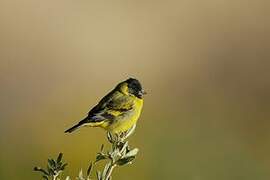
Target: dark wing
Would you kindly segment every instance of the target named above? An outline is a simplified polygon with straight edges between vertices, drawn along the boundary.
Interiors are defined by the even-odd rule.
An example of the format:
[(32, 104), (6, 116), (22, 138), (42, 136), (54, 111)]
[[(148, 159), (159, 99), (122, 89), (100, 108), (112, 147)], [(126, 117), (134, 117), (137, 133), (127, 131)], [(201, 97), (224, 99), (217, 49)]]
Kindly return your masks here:
[(112, 91), (101, 100), (94, 108), (89, 111), (87, 119), (91, 121), (89, 122), (100, 122), (106, 120), (113, 120), (115, 117), (120, 115), (131, 109), (132, 109), (134, 103), (132, 98), (126, 95), (125, 95), (118, 91)]

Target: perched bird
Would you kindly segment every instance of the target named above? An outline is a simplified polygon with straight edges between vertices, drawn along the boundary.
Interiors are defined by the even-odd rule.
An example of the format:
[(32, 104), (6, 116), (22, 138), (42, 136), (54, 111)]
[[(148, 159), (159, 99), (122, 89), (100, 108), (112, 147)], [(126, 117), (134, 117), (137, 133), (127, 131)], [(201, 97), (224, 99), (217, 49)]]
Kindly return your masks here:
[(84, 126), (97, 127), (101, 127), (111, 133), (115, 134), (119, 134), (127, 132), (131, 129), (135, 129), (137, 121), (141, 113), (143, 105), (143, 95), (146, 94), (138, 80), (133, 78), (130, 78), (120, 83), (110, 92), (106, 96), (102, 98), (98, 104), (91, 109), (86, 117), (77, 124), (64, 132), (70, 133), (79, 128)]

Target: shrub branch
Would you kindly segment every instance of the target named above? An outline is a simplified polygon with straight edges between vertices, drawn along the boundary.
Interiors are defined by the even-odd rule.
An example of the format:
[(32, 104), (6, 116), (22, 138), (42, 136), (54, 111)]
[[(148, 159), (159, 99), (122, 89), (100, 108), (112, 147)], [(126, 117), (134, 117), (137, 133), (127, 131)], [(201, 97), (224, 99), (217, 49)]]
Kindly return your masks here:
[[(95, 168), (95, 165), (101, 161), (105, 160), (107, 162), (102, 170), (96, 170), (96, 180), (111, 180), (113, 171), (116, 167), (120, 167), (124, 165), (131, 164), (136, 157), (139, 150), (136, 148), (131, 149), (126, 140), (127, 137), (132, 134), (135, 128), (135, 127), (128, 131), (119, 135), (114, 135), (110, 133), (107, 133), (107, 138), (111, 146), (109, 150), (107, 151), (104, 150), (104, 145), (102, 144), (99, 152), (97, 153), (95, 161), (90, 163), (85, 176), (83, 175), (83, 171), (81, 170), (76, 178), (78, 180), (91, 180), (93, 168)], [(48, 169), (44, 169), (40, 167), (35, 167), (34, 170), (39, 172), (42, 174), (42, 178), (46, 180), (61, 180), (60, 176), (67, 165), (67, 164), (62, 161), (63, 154), (59, 153), (58, 157), (55, 159), (48, 159), (47, 168)], [(66, 176), (65, 180), (70, 180), (70, 176)]]

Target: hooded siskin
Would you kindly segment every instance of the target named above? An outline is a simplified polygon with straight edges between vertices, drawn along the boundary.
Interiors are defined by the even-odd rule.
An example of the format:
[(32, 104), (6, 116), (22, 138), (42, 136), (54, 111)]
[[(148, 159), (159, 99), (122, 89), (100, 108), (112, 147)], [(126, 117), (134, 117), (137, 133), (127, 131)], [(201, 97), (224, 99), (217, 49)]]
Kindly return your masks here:
[(143, 96), (145, 93), (140, 83), (137, 79), (130, 78), (120, 83), (110, 92), (106, 96), (101, 99), (99, 103), (90, 110), (87, 117), (86, 117), (77, 124), (64, 132), (70, 133), (79, 128), (84, 126), (97, 127), (101, 127), (110, 132), (116, 134), (120, 134), (126, 132), (130, 129), (135, 128), (138, 119), (141, 113), (143, 105)]

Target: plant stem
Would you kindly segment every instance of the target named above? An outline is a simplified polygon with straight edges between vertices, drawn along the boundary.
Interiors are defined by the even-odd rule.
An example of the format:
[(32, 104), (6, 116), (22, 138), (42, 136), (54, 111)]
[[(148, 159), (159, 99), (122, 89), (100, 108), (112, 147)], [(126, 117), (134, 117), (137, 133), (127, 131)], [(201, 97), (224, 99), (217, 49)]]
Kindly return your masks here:
[(106, 176), (104, 180), (109, 180), (111, 176), (113, 170), (116, 166), (116, 164), (112, 163), (111, 164), (107, 172)]
[(54, 175), (53, 178), (53, 180), (57, 180), (57, 175)]
[(53, 176), (53, 180), (58, 180), (58, 177), (60, 172), (58, 172), (54, 175)]

